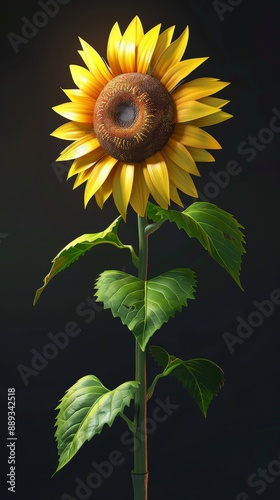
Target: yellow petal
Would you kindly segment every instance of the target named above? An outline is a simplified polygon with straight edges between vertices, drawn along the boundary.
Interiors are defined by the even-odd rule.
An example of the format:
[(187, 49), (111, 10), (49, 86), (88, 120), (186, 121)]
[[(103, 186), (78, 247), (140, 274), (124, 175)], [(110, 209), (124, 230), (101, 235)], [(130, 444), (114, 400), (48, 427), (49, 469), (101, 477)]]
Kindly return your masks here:
[(188, 173), (181, 168), (172, 161), (169, 161), (168, 164), (169, 177), (173, 184), (180, 190), (186, 194), (190, 196), (197, 197), (197, 191), (193, 181), (189, 173)]
[(96, 192), (102, 185), (105, 181), (118, 160), (108, 155), (102, 158), (98, 163), (94, 165), (90, 176), (87, 182), (84, 195), (84, 203), (86, 208), (89, 201)]
[(71, 167), (68, 173), (67, 179), (68, 179), (73, 176), (78, 174), (83, 171), (86, 170), (91, 167), (104, 156), (106, 155), (105, 151), (101, 147), (96, 149), (96, 150), (76, 159), (71, 166)]
[(122, 40), (119, 47), (119, 61), (122, 73), (131, 73), (136, 72), (136, 45), (130, 40), (131, 41)]
[(79, 36), (79, 39), (83, 49), (83, 53), (81, 55), (85, 63), (96, 80), (104, 87), (112, 78), (112, 76), (104, 61), (95, 49), (81, 38)]
[(151, 60), (158, 38), (161, 25), (159, 24), (146, 33), (141, 40), (137, 49), (137, 72), (141, 73), (146, 74), (149, 68)]
[[(151, 181), (146, 165), (143, 165), (143, 172), (145, 180), (149, 190), (155, 201), (158, 205), (165, 209), (168, 209), (168, 203), (160, 194), (156, 189), (152, 182)], [(169, 183), (168, 181), (168, 185), (169, 187)]]
[(93, 107), (96, 101), (96, 100), (91, 97), (87, 94), (85, 94), (82, 90), (78, 89), (62, 89), (63, 91), (72, 102), (80, 102), (87, 103), (88, 107), (89, 106), (91, 105)]
[(124, 35), (128, 37), (128, 39), (131, 32), (133, 37), (134, 41), (135, 40), (137, 47), (144, 35), (144, 32), (142, 24), (140, 18), (136, 15), (129, 25), (124, 33)]
[(204, 149), (188, 147), (188, 150), (195, 162), (215, 162), (215, 158), (207, 151)]
[(170, 199), (176, 203), (178, 205), (182, 207), (183, 207), (183, 204), (180, 197), (178, 193), (178, 191), (176, 187), (170, 179)]
[(186, 148), (180, 143), (175, 140), (171, 137), (165, 147), (163, 148), (162, 153), (168, 166), (168, 160), (170, 159), (176, 164), (181, 167), (185, 171), (197, 176), (201, 176), (192, 157)]
[(215, 107), (220, 108), (224, 106), (230, 102), (229, 100), (213, 97), (205, 97), (203, 98), (198, 101), (204, 104)]
[(92, 167), (88, 169), (79, 173), (77, 176), (73, 186), (73, 189), (75, 189), (83, 183), (87, 181), (90, 176), (92, 171), (94, 167)]
[(145, 181), (143, 171), (143, 167), (142, 163), (136, 163), (135, 165), (133, 186), (130, 199), (130, 203), (136, 213), (143, 217), (146, 212), (147, 204), (150, 192)]
[(167, 206), (170, 200), (169, 185), (169, 181), (168, 170), (165, 161), (160, 152), (158, 152), (150, 157), (145, 161), (147, 167), (144, 171), (145, 180), (150, 191), (155, 200), (162, 206), (162, 202)]
[(137, 46), (142, 38), (144, 34), (142, 25), (140, 20), (137, 15), (131, 22), (124, 33), (120, 43), (118, 51), (119, 55), (118, 57), (121, 69), (123, 73), (132, 72), (137, 72), (136, 57), (136, 50)]
[(118, 52), (119, 46), (122, 36), (118, 23), (115, 23), (110, 33), (108, 38), (107, 49), (107, 59), (113, 75), (116, 76), (122, 73), (118, 58)]
[(79, 123), (71, 121), (62, 125), (53, 131), (50, 135), (61, 139), (74, 141), (74, 140), (82, 138), (85, 134), (92, 132), (92, 128), (89, 124), (85, 123)]
[(187, 122), (213, 114), (219, 112), (219, 109), (215, 108), (211, 106), (208, 106), (197, 101), (188, 101), (184, 103), (180, 103), (175, 106), (175, 115), (174, 119), (175, 123)]
[(73, 159), (78, 158), (85, 155), (90, 152), (100, 147), (98, 139), (92, 134), (88, 134), (83, 137), (79, 139), (70, 145), (61, 152), (60, 157), (55, 161), (64, 161)]
[(80, 103), (82, 102), (76, 103), (68, 102), (56, 106), (52, 108), (55, 112), (64, 117), (70, 120), (81, 123), (93, 124), (93, 109), (86, 103)]
[(196, 119), (192, 121), (192, 125), (193, 124), (200, 127), (204, 127), (209, 126), (220, 123), (229, 119), (233, 117), (234, 116), (230, 114), (222, 111), (218, 111), (217, 113), (199, 118)]
[(181, 61), (174, 65), (169, 69), (165, 72), (160, 80), (163, 85), (164, 85), (168, 92), (171, 92), (178, 84), (182, 80), (187, 76), (194, 70), (209, 58), (206, 57), (201, 58), (195, 58)]
[(208, 133), (200, 128), (189, 124), (181, 123), (175, 125), (174, 131), (171, 137), (180, 142), (186, 146), (189, 146), (197, 148), (216, 149), (221, 149), (221, 145)]
[(172, 96), (173, 100), (177, 103), (180, 99), (187, 100), (195, 100), (203, 98), (215, 93), (221, 90), (230, 84), (228, 82), (224, 82), (214, 78), (208, 78), (199, 78), (186, 83), (180, 86), (173, 91)]
[(157, 61), (152, 71), (152, 75), (160, 80), (164, 76), (166, 72), (180, 61), (186, 49), (189, 37), (189, 30), (188, 25), (178, 39), (173, 42), (162, 52)]
[(135, 166), (131, 164), (119, 163), (114, 174), (113, 183), (113, 196), (115, 204), (118, 210), (122, 216), (125, 221), (126, 217), (127, 207), (130, 199), (133, 183)]
[(96, 79), (87, 69), (77, 65), (70, 65), (70, 69), (73, 80), (77, 87), (94, 99), (96, 99), (104, 86), (96, 80)]
[(152, 70), (153, 70), (157, 61), (166, 48), (170, 45), (173, 35), (175, 27), (175, 25), (167, 29), (159, 35), (157, 43), (152, 57), (151, 66)]
[(112, 192), (112, 181), (113, 177), (111, 172), (106, 180), (95, 194), (95, 198), (98, 205), (102, 210), (105, 201), (108, 199)]

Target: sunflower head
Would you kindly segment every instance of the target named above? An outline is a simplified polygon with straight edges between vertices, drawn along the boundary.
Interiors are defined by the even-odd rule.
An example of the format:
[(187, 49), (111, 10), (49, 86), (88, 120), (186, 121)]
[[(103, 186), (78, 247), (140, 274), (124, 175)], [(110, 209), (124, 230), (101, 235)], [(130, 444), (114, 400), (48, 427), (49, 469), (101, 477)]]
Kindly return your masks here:
[(77, 176), (73, 188), (85, 183), (85, 207), (93, 196), (101, 209), (111, 193), (118, 210), (125, 220), (129, 203), (138, 215), (144, 216), (150, 194), (160, 206), (167, 209), (172, 201), (183, 206), (178, 190), (193, 197), (198, 197), (192, 176), (200, 176), (196, 163), (214, 161), (213, 156), (206, 150), (222, 148), (219, 144), (203, 127), (219, 123), (232, 116), (221, 109), (229, 101), (212, 96), (230, 83), (213, 78), (201, 78), (185, 81), (191, 72), (208, 58), (182, 59), (187, 46), (189, 33), (188, 28), (173, 42), (174, 25), (161, 33), (159, 24), (145, 34), (140, 20), (136, 15), (122, 35), (118, 23), (113, 26), (108, 39), (107, 50), (107, 62), (86, 42), (80, 38), (82, 48), (79, 52), (87, 68), (72, 64), (70, 69), (76, 88), (63, 90), (70, 101), (52, 108), (69, 121), (53, 131), (52, 135), (72, 142), (59, 156), (58, 161), (74, 160), (67, 177)]

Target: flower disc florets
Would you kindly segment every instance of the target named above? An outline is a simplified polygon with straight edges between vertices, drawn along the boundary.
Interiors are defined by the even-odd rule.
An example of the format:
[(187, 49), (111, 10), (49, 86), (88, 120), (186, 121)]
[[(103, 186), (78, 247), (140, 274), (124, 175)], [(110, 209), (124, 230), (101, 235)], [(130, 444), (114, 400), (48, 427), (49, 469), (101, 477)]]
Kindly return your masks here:
[(94, 110), (94, 131), (101, 145), (108, 154), (121, 161), (128, 162), (141, 162), (159, 151), (164, 147), (172, 133), (174, 125), (174, 109), (171, 97), (159, 80), (151, 76), (138, 73), (126, 73), (113, 78), (104, 88), (97, 99)]

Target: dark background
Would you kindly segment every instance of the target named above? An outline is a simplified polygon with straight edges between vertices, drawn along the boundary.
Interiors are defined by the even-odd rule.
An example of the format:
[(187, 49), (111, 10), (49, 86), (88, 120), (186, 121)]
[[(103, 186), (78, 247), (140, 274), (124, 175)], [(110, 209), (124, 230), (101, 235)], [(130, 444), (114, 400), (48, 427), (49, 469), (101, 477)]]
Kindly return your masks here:
[[(50, 283), (36, 306), (32, 305), (35, 292), (50, 268), (50, 261), (64, 245), (81, 234), (104, 230), (118, 214), (110, 200), (102, 212), (93, 201), (83, 210), (83, 186), (72, 192), (72, 180), (66, 182), (67, 165), (57, 165), (55, 161), (64, 144), (48, 134), (64, 121), (50, 107), (65, 101), (60, 88), (74, 88), (68, 66), (73, 63), (80, 64), (78, 35), (87, 40), (105, 58), (107, 37), (113, 24), (118, 21), (123, 31), (137, 13), (146, 31), (160, 22), (163, 30), (176, 23), (176, 39), (188, 23), (190, 27), (190, 41), (185, 57), (210, 57), (191, 77), (213, 76), (233, 83), (218, 95), (232, 100), (226, 108), (235, 118), (208, 130), (221, 142), (223, 150), (215, 152), (216, 163), (200, 164), (201, 179), (197, 182), (202, 196), (233, 214), (244, 227), (247, 243), (241, 273), (243, 292), (222, 268), (197, 243), (168, 223), (150, 241), (150, 274), (155, 276), (173, 267), (191, 267), (198, 276), (197, 299), (155, 334), (152, 341), (183, 359), (206, 357), (218, 363), (225, 371), (225, 385), (210, 407), (207, 420), (175, 379), (161, 380), (149, 405), (150, 418), (159, 401), (176, 405), (163, 423), (150, 422), (149, 451), (149, 500), (231, 500), (278, 499), (280, 490), (279, 318), (280, 304), (270, 305), (270, 315), (251, 315), (256, 309), (254, 302), (268, 300), (280, 286), (279, 259), (279, 161), (280, 107), (278, 66), (279, 62), (279, 4), (277, 0), (212, 2), (208, 0), (190, 0), (185, 4), (178, 2), (98, 2), (72, 0), (61, 2), (57, 14), (47, 19), (36, 17), (42, 9), (37, 1), (9, 1), (1, 0), (1, 150), (0, 219), (1, 423), (1, 498), (56, 500), (90, 499), (132, 500), (130, 471), (133, 466), (131, 447), (122, 437), (127, 425), (120, 419), (83, 447), (69, 464), (51, 479), (57, 463), (54, 429), (55, 407), (65, 391), (83, 375), (96, 374), (109, 389), (134, 378), (134, 336), (106, 311), (93, 302), (85, 303), (93, 294), (94, 281), (104, 269), (117, 268), (134, 273), (128, 253), (106, 245), (98, 246)], [(7, 493), (7, 390), (10, 386), (16, 388), (16, 493)], [(19, 366), (31, 369), (34, 352), (41, 353), (51, 341), (49, 335), (63, 332), (69, 321), (74, 321), (81, 330), (54, 357), (24, 379), (19, 372)], [(104, 478), (101, 487), (76, 493), (77, 479), (84, 481), (95, 470), (91, 462), (107, 462), (113, 450), (119, 450), (123, 462)], [(17, 54), (8, 37), (9, 32), (22, 36), (23, 16), (31, 22), (34, 17), (44, 25), (17, 46)], [(120, 227), (120, 237), (125, 243), (136, 242), (133, 213), (129, 211), (128, 222)], [(236, 337), (239, 321), (254, 322), (246, 338)], [(233, 160), (239, 175), (225, 177), (223, 173)], [(240, 340), (230, 349), (224, 340), (226, 331)], [(149, 381), (156, 372), (155, 364), (148, 359)], [(257, 138), (254, 146), (248, 146), (249, 136)]]

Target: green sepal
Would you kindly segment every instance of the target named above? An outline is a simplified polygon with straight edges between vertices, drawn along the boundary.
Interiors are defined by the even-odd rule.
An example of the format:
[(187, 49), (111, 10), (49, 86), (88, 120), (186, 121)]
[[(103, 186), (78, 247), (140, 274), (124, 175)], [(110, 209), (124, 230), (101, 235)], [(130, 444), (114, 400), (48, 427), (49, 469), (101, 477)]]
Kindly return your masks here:
[(164, 368), (163, 372), (157, 375), (151, 385), (148, 391), (148, 397), (151, 397), (157, 382), (160, 378), (170, 375), (178, 379), (197, 404), (206, 418), (209, 406), (213, 398), (224, 384), (224, 371), (215, 363), (207, 359), (199, 358), (184, 361), (170, 354), (164, 349), (158, 346), (150, 346), (149, 350), (152, 356), (158, 364)]
[(107, 389), (95, 375), (87, 375), (78, 380), (72, 387), (67, 390), (56, 409), (59, 410), (55, 424), (56, 428), (55, 437), (56, 437), (59, 460), (56, 472), (66, 465), (70, 461), (85, 442), (91, 440), (95, 435), (100, 434), (105, 424), (111, 427), (114, 421), (117, 416), (123, 416), (123, 409), (128, 406), (133, 398), (139, 386), (139, 382), (135, 381), (129, 381), (122, 384), (113, 390)]
[(133, 333), (143, 351), (144, 351), (150, 338), (170, 317), (174, 317), (176, 311), (181, 311), (183, 306), (187, 306), (187, 299), (194, 299), (194, 291), (196, 283), (195, 276), (192, 270), (183, 268), (178, 268), (167, 272), (150, 280), (145, 281), (124, 272), (116, 270), (108, 270), (103, 272), (96, 281), (95, 289), (97, 289), (95, 296), (97, 301), (103, 302), (105, 309), (110, 309), (114, 317), (119, 317), (124, 325), (126, 325)]
[(242, 255), (245, 251), (243, 244), (245, 240), (242, 232), (243, 226), (237, 222), (231, 214), (208, 202), (196, 202), (191, 204), (188, 208), (183, 211), (171, 210), (166, 210), (149, 202), (147, 210), (148, 217), (154, 222), (169, 220), (171, 222), (175, 222), (178, 228), (184, 230), (191, 238), (195, 237), (210, 254), (232, 277), (241, 289), (243, 289), (240, 282), (240, 275)]
[(71, 265), (75, 261), (93, 247), (100, 244), (106, 243), (111, 244), (121, 249), (130, 249), (132, 260), (136, 268), (138, 268), (138, 258), (134, 251), (133, 247), (130, 245), (124, 245), (119, 239), (117, 232), (119, 224), (123, 217), (119, 216), (107, 229), (101, 232), (89, 234), (85, 234), (72, 241), (61, 250), (52, 261), (53, 264), (50, 271), (45, 277), (43, 286), (36, 291), (34, 302), (35, 305), (44, 289), (54, 276)]

